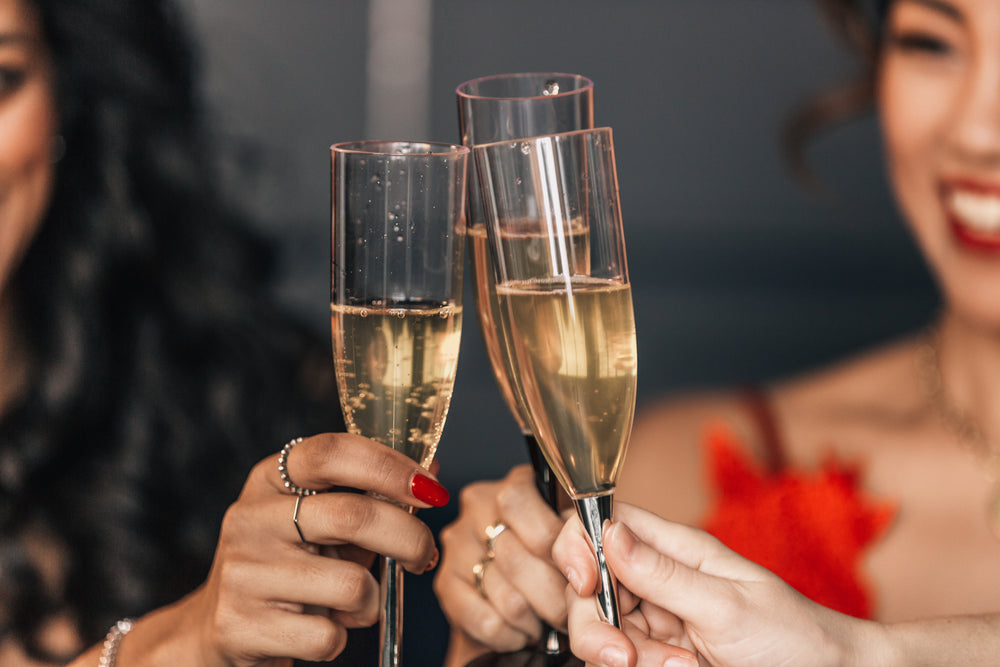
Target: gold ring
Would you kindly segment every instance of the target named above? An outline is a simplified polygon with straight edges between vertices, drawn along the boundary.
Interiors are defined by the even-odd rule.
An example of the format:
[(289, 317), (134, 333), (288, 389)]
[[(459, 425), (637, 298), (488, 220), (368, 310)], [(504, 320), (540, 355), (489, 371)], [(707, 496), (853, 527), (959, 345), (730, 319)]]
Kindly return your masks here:
[(300, 527), (298, 517), (301, 503), (306, 494), (297, 495), (293, 514), (293, 523), (302, 543), (305, 544), (309, 544), (305, 538)]
[(488, 600), (484, 584), (484, 578), (487, 567), (494, 559), (493, 555), (487, 554), (473, 566), (473, 572), (475, 580), (475, 584), (476, 588), (483, 599)]
[(507, 529), (506, 525), (499, 520), (489, 525), (485, 528), (486, 540), (485, 546), (486, 548), (486, 553), (491, 559), (495, 557), (496, 553), (495, 550), (496, 541), (501, 534)]

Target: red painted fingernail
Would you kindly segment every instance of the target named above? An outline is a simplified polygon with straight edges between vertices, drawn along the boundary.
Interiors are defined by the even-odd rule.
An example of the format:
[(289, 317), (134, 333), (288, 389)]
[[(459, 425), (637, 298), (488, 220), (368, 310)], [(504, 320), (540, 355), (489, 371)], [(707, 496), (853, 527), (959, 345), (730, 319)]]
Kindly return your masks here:
[(423, 474), (418, 473), (414, 475), (411, 484), (411, 493), (417, 499), (434, 507), (440, 507), (446, 505), (449, 499), (449, 493), (442, 485), (433, 479)]

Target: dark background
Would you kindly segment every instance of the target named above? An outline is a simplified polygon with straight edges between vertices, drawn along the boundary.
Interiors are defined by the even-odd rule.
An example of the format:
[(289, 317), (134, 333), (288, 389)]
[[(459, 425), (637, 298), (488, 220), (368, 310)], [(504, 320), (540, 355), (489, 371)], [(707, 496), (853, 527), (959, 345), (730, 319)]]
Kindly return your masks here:
[[(231, 187), (283, 246), (282, 296), (319, 332), (328, 332), (329, 220), (329, 144), (366, 138), (459, 141), (454, 88), (463, 81), (488, 74), (519, 71), (559, 71), (585, 74), (595, 82), (595, 122), (614, 127), (622, 202), (638, 330), (640, 404), (666, 392), (774, 378), (823, 363), (923, 323), (936, 304), (930, 280), (891, 200), (883, 171), (876, 121), (868, 116), (827, 133), (811, 145), (808, 157), (828, 190), (824, 196), (809, 193), (790, 176), (778, 149), (778, 132), (788, 113), (808, 96), (852, 75), (854, 62), (829, 35), (812, 2), (788, 0), (185, 0), (202, 43), (205, 92), (220, 132), (242, 162)], [(465, 328), (456, 391), (440, 449), (441, 479), (454, 495), (449, 507), (421, 514), (436, 530), (455, 517), (458, 490), (471, 480), (497, 477), (526, 458), (517, 430), (495, 387), (475, 324), (471, 291), (467, 289)], [(408, 665), (440, 665), (447, 632), (426, 577), (409, 577), (405, 653)], [(407, 75), (417, 88), (373, 109), (368, 100), (372, 63), (401, 58), (388, 72), (426, 71), (424, 80)], [(369, 31), (374, 16), (388, 7), (389, 13), (417, 10), (427, 21), (402, 20), (401, 34)]]

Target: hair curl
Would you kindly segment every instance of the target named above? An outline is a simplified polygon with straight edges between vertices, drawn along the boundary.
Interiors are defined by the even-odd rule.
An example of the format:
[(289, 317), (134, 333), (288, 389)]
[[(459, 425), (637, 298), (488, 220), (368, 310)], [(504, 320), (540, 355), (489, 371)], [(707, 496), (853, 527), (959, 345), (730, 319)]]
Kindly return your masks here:
[[(53, 199), (44, 223), (12, 283), (19, 321), (29, 341), (34, 370), (24, 398), (0, 421), (0, 638), (14, 636), (36, 657), (46, 657), (37, 639), (41, 625), (55, 613), (68, 612), (87, 643), (97, 641), (115, 618), (149, 611), (193, 589), (207, 575), (221, 518), (254, 461), (277, 449), (289, 435), (340, 428), (330, 382), (312, 392), (303, 381), (304, 355), (323, 355), (327, 347), (294, 325), (267, 298), (272, 257), (267, 244), (249, 231), (244, 215), (219, 197), (203, 115), (196, 93), (196, 66), (179, 13), (169, 2), (156, 0), (34, 0), (55, 67), (60, 129), (68, 149), (59, 165)], [(53, 586), (30, 553), (37, 536), (55, 536), (65, 557), (64, 584)]]
[(835, 36), (851, 50), (858, 60), (859, 72), (856, 78), (813, 96), (791, 114), (783, 129), (781, 140), (784, 155), (794, 174), (806, 184), (814, 187), (818, 185), (805, 157), (805, 147), (811, 139), (824, 130), (850, 120), (871, 109), (875, 93), (875, 79), (882, 42), (882, 27), (889, 0), (817, 0), (820, 11), (831, 27)]

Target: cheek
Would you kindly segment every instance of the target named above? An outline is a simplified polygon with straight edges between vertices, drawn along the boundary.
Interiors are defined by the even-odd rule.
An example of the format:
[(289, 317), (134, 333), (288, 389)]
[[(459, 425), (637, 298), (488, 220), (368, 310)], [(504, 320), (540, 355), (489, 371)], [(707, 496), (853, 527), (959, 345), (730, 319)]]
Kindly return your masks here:
[(938, 177), (946, 134), (951, 122), (953, 103), (957, 93), (953, 79), (945, 76), (935, 76), (910, 71), (905, 65), (892, 63), (891, 59), (883, 68), (878, 84), (878, 105), (887, 162), (896, 197), (910, 224), (920, 228), (922, 219), (934, 208), (932, 204), (938, 200)]
[(52, 98), (46, 87), (39, 85), (20, 91), (0, 106), (0, 293), (36, 234), (49, 202), (54, 178), (54, 168), (51, 162), (51, 143), (55, 128)]

